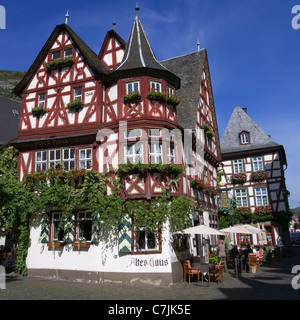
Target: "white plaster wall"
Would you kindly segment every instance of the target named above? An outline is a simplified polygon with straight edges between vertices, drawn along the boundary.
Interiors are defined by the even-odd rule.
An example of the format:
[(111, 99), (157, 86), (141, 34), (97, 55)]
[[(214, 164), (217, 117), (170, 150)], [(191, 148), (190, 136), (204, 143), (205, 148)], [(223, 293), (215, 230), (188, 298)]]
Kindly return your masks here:
[(170, 251), (169, 229), (167, 225), (165, 230), (162, 234), (162, 253), (156, 254), (127, 255), (119, 256), (118, 247), (118, 236), (112, 237), (112, 241), (95, 245), (91, 245), (88, 250), (84, 249), (79, 250), (71, 245), (66, 245), (61, 249), (53, 250), (45, 244), (40, 243), (40, 238), (41, 228), (32, 226), (30, 233), (30, 245), (27, 258), (27, 268), (32, 269), (75, 270), (97, 272), (137, 273), (168, 273), (172, 272), (171, 262), (177, 258)]

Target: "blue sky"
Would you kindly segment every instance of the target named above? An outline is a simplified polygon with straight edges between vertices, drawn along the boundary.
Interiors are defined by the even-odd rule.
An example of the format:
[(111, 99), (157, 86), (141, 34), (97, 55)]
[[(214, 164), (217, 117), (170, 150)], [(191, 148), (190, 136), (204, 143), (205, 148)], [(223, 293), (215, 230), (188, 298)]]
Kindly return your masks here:
[[(158, 60), (162, 60), (196, 51), (198, 39), (202, 48), (208, 49), (208, 55), (220, 136), (221, 138), (235, 106), (247, 107), (249, 116), (260, 125), (265, 132), (270, 135), (275, 142), (284, 145), (287, 154), (288, 166), (286, 173), (287, 186), (291, 194), (289, 201), (291, 208), (300, 207), (300, 189), (298, 185), (300, 178), (298, 162), (300, 158), (300, 79), (300, 30), (293, 30), (291, 23), (293, 17), (292, 8), (296, 5), (300, 4), (300, 0), (217, 0), (139, 0), (140, 18)], [(136, 1), (130, 0), (104, 1), (100, 0), (84, 1), (62, 1), (56, 2), (30, 0), (26, 1), (16, 0), (0, 0), (0, 4), (6, 8), (6, 30), (0, 30), (0, 70), (27, 71), (47, 40), (56, 25), (64, 23), (67, 9), (70, 13), (69, 26), (98, 54), (107, 31), (112, 29), (112, 21), (117, 21), (116, 30), (127, 42), (135, 14)]]

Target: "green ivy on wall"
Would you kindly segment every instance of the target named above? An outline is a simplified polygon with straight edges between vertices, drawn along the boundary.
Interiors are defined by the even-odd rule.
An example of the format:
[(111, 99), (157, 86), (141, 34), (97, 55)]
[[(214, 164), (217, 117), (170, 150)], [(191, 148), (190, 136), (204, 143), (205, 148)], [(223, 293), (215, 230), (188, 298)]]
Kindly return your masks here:
[[(29, 242), (29, 221), (31, 220), (38, 225), (49, 210), (58, 210), (62, 212), (61, 223), (57, 231), (64, 226), (64, 221), (73, 216), (75, 211), (79, 209), (88, 209), (92, 212), (93, 224), (97, 231), (98, 241), (102, 241), (107, 233), (112, 232), (115, 236), (118, 232), (118, 226), (129, 213), (137, 227), (145, 227), (153, 230), (158, 228), (162, 229), (169, 220), (170, 232), (182, 231), (190, 222), (190, 216), (193, 215), (194, 201), (186, 196), (170, 197), (170, 185), (179, 181), (179, 174), (183, 172), (183, 167), (175, 165), (145, 165), (142, 169), (141, 164), (135, 165), (128, 164), (122, 166), (115, 172), (109, 172), (102, 174), (96, 171), (78, 170), (65, 171), (61, 162), (58, 168), (52, 168), (46, 171), (25, 174), (23, 181), (19, 181), (16, 170), (17, 156), (13, 148), (10, 147), (0, 150), (0, 215), (1, 227), (14, 229), (17, 236), (17, 255), (16, 268), (17, 272), (23, 275), (27, 275), (26, 260)], [(162, 195), (151, 200), (124, 200), (121, 196), (121, 180), (124, 174), (128, 174), (138, 169), (148, 172), (159, 171), (168, 177), (165, 189)], [(107, 195), (107, 186), (108, 182), (112, 187), (111, 193)]]

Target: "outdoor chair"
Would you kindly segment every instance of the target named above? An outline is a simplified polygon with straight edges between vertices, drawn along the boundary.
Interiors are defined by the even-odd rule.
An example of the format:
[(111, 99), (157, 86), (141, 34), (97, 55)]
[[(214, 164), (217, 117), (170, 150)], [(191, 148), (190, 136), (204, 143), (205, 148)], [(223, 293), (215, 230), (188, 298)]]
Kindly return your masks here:
[(191, 275), (193, 280), (193, 276), (196, 275), (198, 276), (198, 281), (199, 283), (200, 275), (200, 268), (196, 267), (191, 268), (191, 264), (189, 260), (185, 260), (187, 261), (184, 261), (184, 282), (186, 282), (186, 276), (188, 276), (189, 280), (189, 285), (190, 283), (190, 279)]
[(221, 278), (221, 284), (223, 281), (223, 273), (225, 265), (226, 264), (222, 261), (218, 264), (220, 265), (214, 266), (215, 267), (209, 269), (209, 277), (208, 281), (210, 284), (211, 275), (215, 276), (214, 277), (214, 279), (217, 275), (218, 279), (218, 285), (220, 281)]

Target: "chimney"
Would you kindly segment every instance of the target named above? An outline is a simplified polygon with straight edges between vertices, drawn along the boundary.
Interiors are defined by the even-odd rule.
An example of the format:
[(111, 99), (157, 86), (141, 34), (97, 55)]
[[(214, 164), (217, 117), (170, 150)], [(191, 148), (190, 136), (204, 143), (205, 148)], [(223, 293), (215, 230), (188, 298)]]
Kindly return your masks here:
[(247, 108), (242, 108), (245, 113), (247, 114)]

